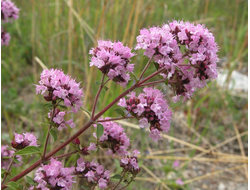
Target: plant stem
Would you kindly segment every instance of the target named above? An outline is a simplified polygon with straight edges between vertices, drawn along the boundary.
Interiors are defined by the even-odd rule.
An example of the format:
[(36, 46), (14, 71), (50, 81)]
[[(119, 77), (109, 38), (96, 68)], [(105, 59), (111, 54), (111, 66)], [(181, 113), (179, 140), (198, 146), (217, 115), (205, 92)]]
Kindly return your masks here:
[(192, 65), (184, 64), (179, 64), (176, 66), (190, 66)]
[(129, 186), (130, 184), (133, 180), (131, 180), (128, 184), (120, 189), (118, 190), (122, 190)]
[[(145, 83), (141, 85), (140, 86), (140, 87), (152, 85), (164, 82), (165, 80), (166, 82), (166, 79), (162, 79), (162, 80), (150, 82), (149, 83)], [(177, 81), (171, 80), (169, 80), (168, 83), (174, 83)]]
[(97, 94), (96, 94), (93, 106), (92, 114), (91, 118), (95, 117), (94, 116), (96, 106), (97, 102), (98, 99), (101, 91), (104, 85), (103, 82), (104, 82), (105, 74), (103, 74), (100, 86), (99, 87)]
[[(62, 149), (71, 142), (79, 136), (85, 131), (100, 117), (109, 109), (122, 98), (126, 95), (131, 92), (145, 82), (161, 72), (165, 70), (165, 68), (161, 68), (161, 69), (156, 72), (155, 72), (140, 82), (136, 83), (117, 97), (103, 109), (96, 115), (91, 119), (81, 128), (73, 135), (68, 139), (49, 153), (44, 157), (44, 160), (47, 160), (52, 156)], [(18, 180), (33, 170), (40, 165), (42, 160), (39, 160), (36, 162), (28, 168), (24, 170), (24, 171), (14, 177), (10, 180), (8, 181), (16, 181)], [(6, 188), (6, 185), (2, 185), (1, 188), (4, 189)]]
[(120, 117), (107, 119), (98, 120), (97, 122), (104, 122), (118, 120), (127, 119), (134, 118), (134, 116), (128, 116), (126, 117), (125, 115), (124, 117)]
[(76, 153), (80, 151), (79, 150), (75, 150), (75, 151), (68, 153), (64, 154), (54, 157), (55, 158), (60, 158), (68, 156)]
[[(50, 123), (49, 129), (48, 129), (45, 142), (44, 149), (41, 160), (44, 161), (44, 159), (46, 152), (49, 139), (50, 133), (49, 132), (52, 127), (52, 126)], [(59, 100), (58, 104), (54, 105), (52, 113), (50, 120), (50, 122), (53, 122), (54, 115), (55, 113), (55, 109), (59, 103), (60, 102)]]
[(12, 166), (14, 162), (14, 158), (12, 158), (12, 160), (5, 175), (1, 184), (2, 185), (6, 179), (10, 172)]
[(119, 185), (122, 181), (126, 173), (127, 172), (123, 171), (123, 176), (122, 174), (121, 178), (114, 188), (111, 190), (115, 190)]
[(149, 66), (154, 56), (154, 54), (149, 60), (142, 72), (139, 78), (139, 82), (143, 76), (143, 75)]
[(147, 77), (146, 78), (139, 82), (138, 83), (139, 86), (148, 80), (160, 73), (164, 71), (166, 69), (164, 67), (160, 69)]

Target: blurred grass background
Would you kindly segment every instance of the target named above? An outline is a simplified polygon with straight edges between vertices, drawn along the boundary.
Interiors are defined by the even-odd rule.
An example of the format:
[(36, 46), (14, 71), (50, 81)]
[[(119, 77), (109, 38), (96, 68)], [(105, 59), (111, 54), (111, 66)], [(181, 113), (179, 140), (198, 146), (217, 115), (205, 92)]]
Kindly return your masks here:
[[(39, 63), (40, 61), (49, 68), (61, 68), (80, 82), (85, 94), (84, 105), (86, 109), (91, 110), (95, 93), (99, 87), (95, 82), (101, 79), (100, 72), (95, 68), (89, 68), (89, 57), (88, 53), (91, 48), (96, 46), (98, 39), (109, 39), (115, 41), (121, 41), (131, 47), (135, 47), (136, 37), (139, 33), (139, 29), (161, 25), (175, 19), (204, 24), (213, 33), (220, 48), (219, 57), (221, 61), (218, 66), (229, 71), (228, 81), (233, 70), (235, 70), (247, 75), (248, 29), (248, 4), (247, 0), (192, 0), (188, 1), (182, 0), (169, 1), (165, 0), (126, 0), (122, 1), (114, 0), (81, 1), (65, 0), (43, 0), (37, 1), (33, 0), (21, 1), (13, 0), (20, 10), (20, 18), (12, 24), (2, 24), (3, 28), (12, 35), (9, 47), (2, 46), (1, 69), (2, 89), (1, 93), (2, 103), (1, 107), (2, 115), (2, 144), (9, 143), (14, 131), (19, 133), (30, 130), (35, 132), (42, 140), (46, 134), (46, 127), (40, 125), (48, 111), (41, 106), (44, 102), (43, 97), (35, 95), (35, 86), (38, 82), (42, 68)], [(247, 119), (248, 99), (231, 95), (230, 91), (217, 86), (215, 81), (208, 83), (208, 88), (196, 92), (191, 100), (185, 103), (172, 103), (169, 95), (167, 98), (174, 114), (174, 119), (169, 136), (160, 143), (154, 144), (148, 137), (148, 133), (130, 127), (131, 122), (137, 124), (135, 120), (127, 123), (126, 131), (132, 136), (133, 147), (141, 150), (143, 157), (141, 161), (144, 165), (143, 174), (140, 179), (131, 185), (130, 189), (165, 189), (167, 184), (171, 189), (205, 189), (207, 183), (211, 185), (211, 180), (216, 181), (208, 189), (217, 189), (219, 184), (223, 182), (223, 175), (232, 173), (231, 168), (235, 167), (240, 178), (235, 184), (247, 184), (246, 175), (247, 171), (242, 168), (242, 161), (247, 155)], [(178, 170), (172, 168), (173, 161), (179, 157), (193, 158), (205, 150), (228, 140), (230, 141), (215, 151), (219, 154), (204, 155), (208, 158), (221, 159), (219, 152), (237, 159), (234, 164), (208, 161), (188, 162), (181, 161), (182, 165)], [(124, 90), (121, 86), (108, 82), (109, 90), (101, 93), (97, 110), (100, 110)], [(142, 51), (137, 51), (138, 56), (132, 59), (135, 66), (135, 74), (139, 74), (147, 61)], [(84, 113), (79, 113), (76, 120), (78, 129), (88, 120)], [(193, 171), (193, 165), (201, 166), (200, 170), (209, 169), (202, 173), (183, 175), (184, 171)], [(222, 170), (222, 175), (213, 176), (212, 174), (200, 179), (195, 177)], [(93, 130), (89, 130), (82, 138), (83, 143), (87, 143)], [(147, 159), (143, 156), (154, 156), (156, 150), (163, 158)], [(173, 182), (178, 178), (182, 178), (185, 183), (182, 187)], [(112, 108), (104, 116), (117, 117)], [(74, 129), (66, 134), (58, 134), (62, 139), (78, 130)], [(114, 169), (113, 161), (101, 160), (101, 162), (110, 163)], [(164, 87), (159, 87), (169, 94), (169, 90)], [(50, 148), (51, 149), (61, 142), (55, 142)], [(151, 72), (155, 68), (150, 68), (146, 74)], [(16, 167), (13, 172), (19, 172)], [(241, 137), (236, 135), (244, 133)], [(174, 177), (168, 176), (174, 173)], [(224, 171), (229, 168), (230, 172)], [(171, 140), (170, 136), (176, 138)]]

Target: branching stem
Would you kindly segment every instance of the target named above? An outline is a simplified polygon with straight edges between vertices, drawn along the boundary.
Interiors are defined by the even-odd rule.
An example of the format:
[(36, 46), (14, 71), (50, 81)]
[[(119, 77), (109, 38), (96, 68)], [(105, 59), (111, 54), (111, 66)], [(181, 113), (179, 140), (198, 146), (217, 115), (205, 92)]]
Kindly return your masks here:
[(11, 170), (11, 168), (14, 162), (14, 157), (13, 157), (7, 171), (5, 174), (5, 175), (1, 184), (2, 185), (5, 181)]
[[(81, 128), (73, 135), (70, 137), (65, 141), (44, 157), (44, 160), (47, 160), (58, 152), (75, 139), (85, 131), (95, 122), (96, 122), (99, 117), (100, 117), (115, 104), (122, 98), (137, 88), (142, 84), (148, 80), (152, 78), (161, 72), (165, 70), (165, 68), (162, 68), (152, 74), (141, 81), (137, 83), (136, 83), (117, 97), (103, 109), (91, 119)], [(8, 181), (16, 181), (18, 180), (27, 174), (32, 171), (40, 165), (42, 161), (42, 159), (40, 159), (32, 165), (19, 174), (14, 177), (10, 180)], [(1, 188), (4, 189), (6, 188), (6, 185), (2, 185)]]
[(149, 60), (146, 65), (141, 74), (139, 78), (139, 82), (143, 76), (143, 75), (149, 66), (154, 56), (154, 54)]
[(97, 94), (96, 94), (93, 106), (92, 114), (91, 118), (95, 117), (94, 116), (95, 111), (98, 98), (99, 98), (100, 93), (102, 89), (105, 84), (104, 83), (105, 74), (103, 74), (100, 86), (99, 87)]

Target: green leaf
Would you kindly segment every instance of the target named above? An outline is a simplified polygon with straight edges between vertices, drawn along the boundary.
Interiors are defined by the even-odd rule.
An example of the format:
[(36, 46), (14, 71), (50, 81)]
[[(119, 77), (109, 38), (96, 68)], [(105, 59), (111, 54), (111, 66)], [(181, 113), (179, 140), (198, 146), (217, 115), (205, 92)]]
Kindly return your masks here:
[(57, 132), (58, 132), (56, 128), (51, 128), (49, 132), (52, 136), (54, 140), (54, 143), (57, 139)]
[(96, 81), (95, 84), (97, 85), (101, 85), (103, 83), (100, 81)]
[(19, 184), (15, 182), (12, 181), (8, 183), (7, 183), (6, 187), (7, 186), (12, 190), (18, 190), (19, 186)]
[(133, 74), (135, 73), (130, 73), (133, 79), (137, 82), (140, 80)]
[(1, 177), (3, 178), (5, 174), (6, 172), (7, 174), (7, 170), (1, 168)]
[(109, 90), (109, 88), (105, 86), (102, 87), (107, 91)]
[(161, 75), (157, 75), (158, 78), (162, 80), (163, 79), (165, 78)]
[(81, 107), (80, 109), (84, 111), (90, 115), (88, 116), (91, 116), (91, 112)]
[(57, 105), (64, 110), (67, 110), (67, 106), (61, 104)]
[(32, 185), (36, 185), (35, 184), (32, 178), (28, 176), (26, 176), (27, 182)]
[(114, 110), (114, 111), (120, 115), (123, 116), (127, 115), (126, 114), (124, 110), (121, 108), (119, 107)]
[(85, 190), (90, 190), (90, 187), (82, 185), (81, 188), (83, 188), (84, 190), (87, 189)]
[(50, 103), (47, 103), (43, 104), (43, 107), (53, 108), (53, 105)]
[(168, 81), (170, 80), (166, 79), (164, 82), (167, 87), (168, 85)]
[(46, 127), (50, 124), (46, 123), (41, 123), (42, 126), (46, 126)]
[(47, 117), (45, 117), (47, 121), (50, 121), (50, 118), (46, 116)]
[(115, 179), (121, 179), (122, 178), (121, 175), (117, 174), (116, 174), (110, 178)]
[(41, 153), (41, 152), (40, 148), (39, 148), (35, 146), (28, 146), (23, 149), (13, 154), (16, 155), (25, 155), (34, 154)]
[(159, 67), (159, 64), (155, 62), (153, 62), (154, 65), (157, 71), (158, 71)]
[(14, 157), (13, 159), (16, 164), (19, 164), (21, 162)]
[(98, 139), (103, 135), (104, 129), (103, 125), (101, 124), (97, 124), (97, 137)]

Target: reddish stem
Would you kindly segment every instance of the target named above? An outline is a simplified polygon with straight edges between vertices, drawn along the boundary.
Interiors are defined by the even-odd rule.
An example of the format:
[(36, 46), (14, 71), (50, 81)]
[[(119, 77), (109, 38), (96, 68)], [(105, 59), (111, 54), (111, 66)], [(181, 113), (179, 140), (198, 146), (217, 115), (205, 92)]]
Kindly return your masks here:
[(60, 158), (71, 155), (75, 153), (79, 152), (79, 150), (75, 150), (75, 151), (68, 153), (64, 154), (54, 157), (55, 158)]
[[(161, 72), (165, 70), (165, 68), (161, 68), (161, 69), (147, 77), (143, 80), (140, 82), (136, 83), (128, 89), (121, 94), (116, 98), (102, 110), (96, 115), (91, 119), (81, 128), (72, 136), (57, 147), (52, 151), (45, 156), (43, 160), (47, 160), (55, 154), (62, 149), (71, 142), (79, 136), (85, 131), (100, 117), (109, 109), (122, 98), (126, 95), (131, 92), (135, 89), (139, 87), (140, 84), (142, 84), (148, 80), (155, 76)], [(18, 180), (36, 168), (41, 164), (41, 160), (39, 160), (22, 172), (14, 177), (10, 180), (8, 181), (16, 181)], [(6, 185), (2, 185), (1, 188), (4, 189), (6, 188)]]
[(138, 83), (139, 86), (148, 80), (160, 73), (164, 71), (166, 69), (164, 67), (160, 69), (147, 77), (146, 78), (139, 82)]
[(8, 172), (6, 172), (1, 184), (2, 185), (5, 181), (7, 177), (10, 173), (11, 168), (14, 162), (14, 159), (15, 155), (12, 159), (7, 171)]
[[(152, 85), (164, 82), (165, 80), (166, 82), (166, 79), (162, 79), (164, 80), (155, 81), (147, 83), (145, 83), (139, 86), (142, 87)], [(168, 83), (174, 83), (177, 81), (171, 80), (169, 80)]]
[(104, 82), (105, 74), (103, 74), (103, 75), (100, 86), (99, 87), (97, 94), (96, 94), (93, 106), (92, 114), (91, 118), (95, 117), (94, 116), (96, 106), (97, 102), (98, 99), (101, 91), (104, 85), (103, 82)]
[(149, 66), (154, 56), (154, 54), (149, 60), (141, 74), (139, 78), (139, 82), (143, 76), (143, 75)]
[(96, 122), (104, 122), (117, 120), (126, 119), (134, 118), (134, 116), (126, 116), (128, 117), (123, 117), (113, 118), (107, 119), (99, 120)]

